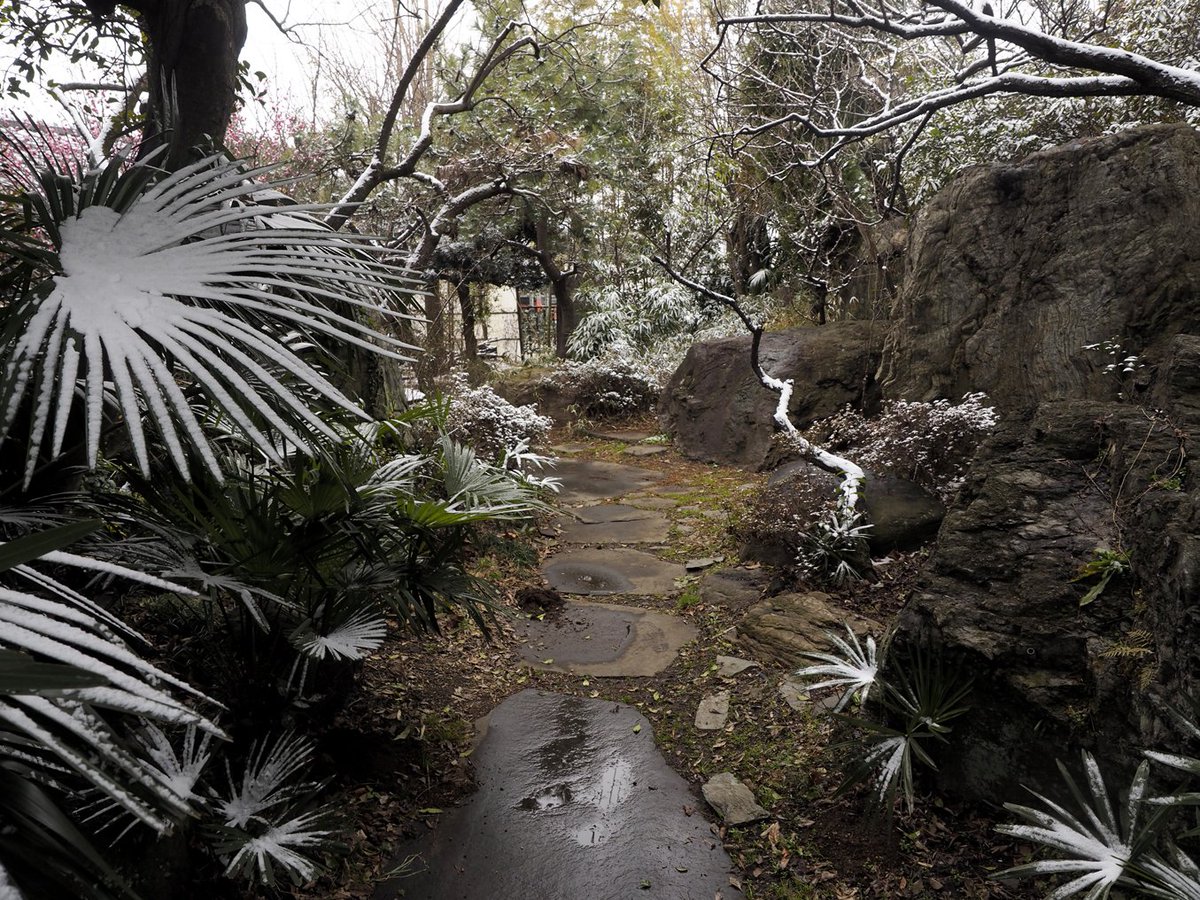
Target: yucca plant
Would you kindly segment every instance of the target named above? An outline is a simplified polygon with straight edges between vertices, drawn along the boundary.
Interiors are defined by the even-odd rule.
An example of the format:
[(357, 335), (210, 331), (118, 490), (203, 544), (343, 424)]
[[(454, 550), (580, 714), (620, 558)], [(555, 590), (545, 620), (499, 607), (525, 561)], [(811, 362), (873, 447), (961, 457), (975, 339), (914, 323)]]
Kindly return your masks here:
[(1048, 896), (1056, 900), (1085, 893), (1086, 900), (1104, 900), (1115, 888), (1137, 888), (1136, 867), (1153, 845), (1162, 821), (1161, 813), (1144, 818), (1142, 808), (1148, 787), (1149, 765), (1144, 762), (1139, 766), (1118, 816), (1096, 760), (1085, 750), (1082, 755), (1087, 787), (1085, 795), (1064, 765), (1058, 763), (1063, 778), (1078, 808), (1078, 813), (1035, 792), (1030, 791), (1042, 803), (1044, 810), (1013, 804), (1004, 805), (1031, 824), (1005, 824), (996, 827), (1002, 833), (1048, 847), (1060, 854), (1059, 858), (1035, 861), (1007, 870), (996, 877), (1014, 876), (1071, 875), (1071, 880), (1053, 890)]
[(147, 425), (172, 465), (187, 478), (197, 463), (217, 481), (223, 477), (211, 440), (210, 410), (219, 411), (221, 427), (238, 432), (264, 456), (279, 461), (287, 448), (310, 449), (317, 438), (338, 439), (321, 414), (327, 407), (365, 416), (296, 346), (349, 345), (405, 361), (414, 348), (372, 330), (354, 319), (354, 309), (403, 316), (411, 286), (405, 272), (381, 260), (382, 251), (363, 236), (333, 232), (321, 225), (314, 206), (277, 207), (259, 204), (265, 172), (213, 155), (170, 174), (156, 167), (154, 155), (134, 162), (118, 157), (97, 167), (54, 173), (23, 153), (28, 170), (12, 180), (25, 185), (24, 193), (0, 198), (8, 213), (0, 222), (0, 295), (7, 298), (0, 338), (0, 437), (21, 425), (27, 446), (24, 478), (27, 484), (43, 460), (59, 456), (76, 438), (73, 414), (81, 412), (83, 457), (91, 468), (97, 463), (106, 416), (121, 419), (137, 466), (147, 475), (151, 467)]
[(968, 711), (971, 681), (921, 647), (892, 660), (887, 678), (882, 677), (874, 640), (868, 636), (864, 647), (847, 625), (847, 640), (827, 631), (826, 638), (839, 653), (809, 652), (803, 654), (821, 663), (797, 670), (797, 677), (819, 680), (809, 686), (810, 691), (833, 687), (846, 688), (832, 711), (837, 716), (855, 696), (861, 709), (866, 704), (873, 688), (877, 688), (876, 717), (840, 715), (843, 721), (857, 730), (858, 737), (835, 746), (851, 750), (854, 755), (838, 793), (864, 782), (870, 785), (875, 802), (890, 816), (899, 794), (910, 811), (914, 804), (914, 761), (936, 770), (936, 764), (927, 746), (933, 742), (944, 742), (954, 720)]
[[(1063, 898), (1086, 892), (1086, 898), (1105, 898), (1116, 889), (1125, 894), (1173, 900), (1200, 900), (1200, 868), (1176, 843), (1200, 834), (1200, 829), (1177, 830), (1170, 816), (1178, 808), (1200, 805), (1200, 794), (1185, 787), (1170, 794), (1151, 796), (1149, 760), (1193, 776), (1200, 774), (1200, 760), (1188, 755), (1145, 751), (1146, 760), (1137, 769), (1117, 817), (1096, 760), (1086, 751), (1082, 754), (1089, 792), (1083, 793), (1060, 762), (1059, 767), (1080, 812), (1076, 813), (1035, 793), (1045, 808), (1038, 810), (1006, 803), (1006, 807), (1032, 823), (1028, 825), (1000, 825), (997, 831), (1049, 847), (1057, 858), (1036, 861), (1002, 872), (996, 877), (1074, 874), (1074, 879), (1054, 889), (1050, 897)], [(1159, 704), (1190, 741), (1195, 742), (1200, 736), (1194, 710), (1200, 706), (1192, 698), (1193, 714), (1189, 714), (1170, 704)]]

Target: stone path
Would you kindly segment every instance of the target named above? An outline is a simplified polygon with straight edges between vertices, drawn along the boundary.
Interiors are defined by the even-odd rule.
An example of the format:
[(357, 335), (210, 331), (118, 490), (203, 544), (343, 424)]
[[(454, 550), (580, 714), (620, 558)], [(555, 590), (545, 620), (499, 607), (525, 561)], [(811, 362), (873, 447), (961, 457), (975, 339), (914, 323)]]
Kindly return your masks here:
[[(467, 804), (443, 816), (436, 831), (402, 852), (408, 873), (381, 885), (375, 897), (471, 900), (624, 900), (647, 897), (663, 900), (710, 900), (729, 887), (730, 860), (707, 817), (708, 809), (665, 762), (654, 743), (649, 722), (630, 705), (527, 690), (508, 698), (493, 712), (474, 759), (478, 789)], [(677, 615), (608, 601), (626, 595), (671, 595), (677, 590), (686, 568), (630, 546), (667, 546), (671, 524), (662, 511), (676, 506), (680, 488), (658, 487), (661, 473), (628, 465), (580, 459), (562, 459), (555, 474), (564, 482), (557, 502), (563, 513), (553, 526), (562, 548), (545, 561), (542, 573), (551, 588), (573, 597), (561, 608), (518, 622), (519, 655), (533, 668), (598, 677), (647, 677), (663, 671), (698, 632)]]
[(386, 882), (375, 894), (380, 898), (404, 897), (425, 900), (630, 900), (641, 896), (669, 900), (712, 900), (728, 884), (729, 858), (704, 817), (694, 808), (703, 806), (657, 751), (648, 720), (624, 704), (526, 690), (506, 700), (492, 713), (486, 735), (474, 756), (478, 790), (468, 804), (444, 815), (436, 832), (406, 850), (412, 861), (411, 875)]

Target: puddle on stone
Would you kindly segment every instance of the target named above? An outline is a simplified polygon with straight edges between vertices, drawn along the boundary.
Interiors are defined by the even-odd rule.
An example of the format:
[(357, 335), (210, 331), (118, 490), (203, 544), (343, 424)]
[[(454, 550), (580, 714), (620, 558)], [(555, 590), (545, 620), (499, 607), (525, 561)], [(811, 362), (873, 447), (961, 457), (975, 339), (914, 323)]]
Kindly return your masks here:
[(556, 565), (552, 562), (546, 572), (553, 588), (563, 592), (586, 595), (606, 595), (633, 591), (633, 583), (614, 569), (600, 564), (576, 563), (569, 562)]
[(686, 810), (697, 803), (686, 782), (669, 768), (656, 748), (650, 723), (632, 707), (612, 702), (525, 691), (507, 700), (490, 715), (488, 732), (474, 755), (479, 790), (466, 804), (439, 817), (436, 830), (401, 848), (397, 863), (407, 863), (407, 873), (378, 886), (376, 899), (420, 898), (564, 900), (568, 898), (712, 898), (727, 885), (731, 862), (702, 812)]
[(555, 786), (542, 793), (532, 797), (528, 797), (522, 800), (517, 804), (518, 808), (529, 811), (544, 811), (561, 807), (571, 802), (573, 798), (570, 788), (565, 784)]

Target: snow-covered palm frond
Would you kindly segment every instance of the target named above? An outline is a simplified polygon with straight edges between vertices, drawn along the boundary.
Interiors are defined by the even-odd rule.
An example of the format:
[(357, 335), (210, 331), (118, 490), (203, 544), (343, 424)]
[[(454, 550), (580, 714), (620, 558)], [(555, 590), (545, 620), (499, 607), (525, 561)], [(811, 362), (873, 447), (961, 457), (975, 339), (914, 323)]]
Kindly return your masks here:
[(250, 880), (273, 885), (277, 866), (295, 883), (308, 882), (320, 872), (320, 865), (300, 851), (321, 846), (332, 832), (321, 826), (329, 813), (324, 809), (299, 812), (294, 806), (296, 799), (320, 787), (301, 780), (311, 758), (314, 745), (305, 738), (285, 732), (272, 743), (265, 739), (252, 748), (239, 785), (229, 776), (230, 796), (216, 804), (223, 823), (222, 857), (228, 857), (227, 874), (244, 876)]
[(137, 737), (146, 755), (161, 774), (163, 782), (178, 796), (190, 802), (197, 802), (201, 799), (196, 786), (212, 756), (209, 746), (212, 738), (212, 733), (198, 731), (193, 724), (185, 729), (181, 746), (177, 750), (167, 733), (152, 723), (146, 723)]
[(1088, 791), (1085, 797), (1062, 764), (1060, 769), (1080, 809), (1079, 815), (1037, 793), (1031, 791), (1046, 808), (1042, 810), (1006, 803), (1006, 808), (1033, 824), (999, 825), (996, 830), (1014, 837), (1046, 846), (1061, 854), (1063, 858), (1037, 861), (1007, 870), (996, 877), (1023, 876), (1073, 875), (1072, 880), (1056, 888), (1048, 897), (1058, 900), (1086, 892), (1087, 900), (1103, 900), (1115, 887), (1134, 883), (1130, 874), (1153, 834), (1155, 819), (1144, 825), (1139, 824), (1140, 808), (1145, 799), (1150, 766), (1144, 761), (1135, 774), (1122, 815), (1118, 819), (1097, 762), (1086, 750), (1082, 755)]
[(535, 491), (503, 468), (481, 462), (474, 451), (444, 436), (441, 440), (444, 485), (447, 496), (446, 509), (451, 512), (470, 514), (477, 517), (498, 518), (519, 518), (547, 508), (537, 497)]
[(859, 694), (859, 705), (865, 703), (878, 674), (875, 640), (868, 635), (864, 648), (850, 627), (846, 626), (848, 641), (831, 632), (826, 632), (827, 639), (841, 652), (840, 656), (832, 653), (804, 652), (804, 656), (821, 661), (820, 665), (808, 666), (797, 671), (796, 675), (802, 678), (825, 678), (817, 683), (807, 686), (810, 692), (829, 687), (847, 686), (834, 711), (841, 711), (855, 695)]
[(269, 885), (276, 884), (275, 867), (279, 868), (295, 883), (309, 882), (321, 872), (321, 865), (300, 851), (322, 846), (328, 840), (331, 833), (329, 829), (320, 827), (327, 814), (323, 809), (301, 814), (267, 826), (262, 833), (241, 842), (231, 858), (226, 870), (227, 875), (244, 877), (250, 880)]
[(1168, 856), (1170, 861), (1155, 857), (1137, 865), (1139, 890), (1147, 896), (1167, 900), (1200, 900), (1200, 865), (1173, 845), (1169, 850)]
[(239, 783), (235, 784), (232, 774), (227, 771), (229, 786), (229, 796), (218, 803), (218, 809), (226, 827), (245, 829), (252, 821), (266, 818), (272, 810), (291, 802), (305, 787), (293, 780), (307, 767), (313, 751), (313, 744), (305, 738), (288, 732), (281, 735), (272, 743), (265, 739), (253, 745)]
[[(192, 453), (219, 479), (219, 466), (193, 401), (201, 395), (264, 454), (278, 458), (279, 439), (303, 449), (313, 433), (335, 436), (313, 406), (323, 401), (362, 416), (361, 411), (283, 339), (289, 333), (336, 340), (402, 360), (412, 348), (354, 321), (354, 308), (393, 315), (408, 292), (406, 273), (379, 260), (369, 240), (323, 229), (308, 206), (261, 206), (253, 199), (262, 186), (251, 181), (264, 170), (249, 171), (221, 157), (210, 157), (168, 175), (143, 159), (122, 172), (125, 160), (115, 160), (75, 178), (45, 176), (42, 192), (29, 195), (30, 220), (22, 233), (0, 230), (0, 247), (24, 262), (33, 286), (8, 309), (0, 349), (5, 376), (0, 394), (0, 434), (11, 431), (26, 400), (31, 408), (27, 446), (27, 480), (43, 452), (56, 457), (64, 447), (71, 411), (82, 396), (87, 458), (93, 467), (98, 456), (106, 390), (113, 391), (140, 468), (148, 472), (150, 454), (143, 419), (156, 431), (175, 466), (186, 476)], [(39, 245), (28, 236), (41, 230), (52, 246)]]
[[(322, 660), (328, 656), (337, 659), (352, 661), (361, 659), (383, 644), (387, 629), (386, 619), (372, 608), (361, 608), (343, 621), (322, 631), (317, 630), (312, 619), (306, 621), (294, 631), (290, 637), (292, 644), (302, 653), (315, 660)], [(319, 620), (323, 610), (319, 609), (313, 618)]]
[[(187, 802), (161, 783), (145, 758), (131, 751), (96, 710), (102, 709), (175, 724), (195, 726), (219, 736), (219, 728), (168, 692), (171, 688), (203, 697), (183, 682), (140, 658), (119, 636), (131, 631), (91, 601), (26, 564), (11, 566), (13, 559), (33, 557), (21, 548), (44, 547), (58, 532), (64, 544), (79, 537), (79, 527), (67, 526), (0, 545), (0, 556), (15, 573), (42, 590), (37, 594), (0, 585), (0, 650), (25, 657), (25, 666), (56, 666), (69, 675), (81, 674), (88, 682), (47, 692), (12, 683), (0, 694), (0, 737), (0, 757), (32, 753), (56, 772), (73, 771), (139, 820), (161, 831), (169, 827), (172, 819), (190, 812)], [(125, 568), (58, 551), (42, 552), (41, 557), (113, 574), (126, 574)], [(150, 579), (153, 584), (171, 586), (159, 579)]]

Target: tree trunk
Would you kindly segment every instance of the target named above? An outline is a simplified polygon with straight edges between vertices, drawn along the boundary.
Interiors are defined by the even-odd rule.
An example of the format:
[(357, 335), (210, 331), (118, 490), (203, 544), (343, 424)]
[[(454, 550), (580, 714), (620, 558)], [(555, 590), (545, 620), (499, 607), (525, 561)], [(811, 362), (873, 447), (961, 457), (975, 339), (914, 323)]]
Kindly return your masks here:
[(578, 279), (577, 273), (573, 270), (552, 280), (552, 287), (556, 306), (555, 355), (560, 359), (567, 358), (569, 338), (577, 326), (578, 314), (574, 301), (574, 294)]
[(472, 300), (470, 283), (464, 280), (457, 285), (457, 293), (461, 316), (461, 327), (464, 350), (464, 358), (471, 363), (478, 358), (478, 345), (475, 332), (476, 324), (475, 308)]
[(173, 169), (185, 164), (193, 147), (211, 148), (223, 141), (236, 105), (239, 55), (247, 35), (245, 0), (164, 0), (130, 5), (140, 9), (149, 45), (148, 84), (151, 100), (151, 119), (147, 124), (148, 145), (155, 145), (169, 138), (173, 148), (166, 164)]

